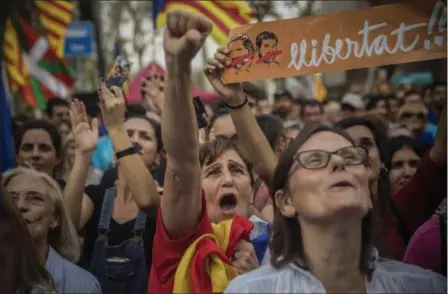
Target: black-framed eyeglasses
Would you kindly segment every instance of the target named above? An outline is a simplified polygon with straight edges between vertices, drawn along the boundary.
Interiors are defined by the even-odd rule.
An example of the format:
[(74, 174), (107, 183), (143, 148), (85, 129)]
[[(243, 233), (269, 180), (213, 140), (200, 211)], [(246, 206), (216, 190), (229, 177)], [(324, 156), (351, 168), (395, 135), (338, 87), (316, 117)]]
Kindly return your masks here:
[(328, 164), (332, 155), (336, 155), (342, 158), (345, 165), (359, 165), (364, 164), (367, 160), (367, 152), (365, 148), (361, 147), (353, 146), (345, 147), (332, 152), (327, 151), (323, 150), (310, 150), (299, 152), (294, 155), (294, 159), (299, 163), (300, 167), (307, 169), (318, 169), (325, 168)]

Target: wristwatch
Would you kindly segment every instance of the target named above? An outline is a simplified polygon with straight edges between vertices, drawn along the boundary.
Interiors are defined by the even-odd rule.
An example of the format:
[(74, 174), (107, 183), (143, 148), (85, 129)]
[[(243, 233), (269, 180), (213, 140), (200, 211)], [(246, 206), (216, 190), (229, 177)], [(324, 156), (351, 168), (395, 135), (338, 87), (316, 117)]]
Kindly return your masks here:
[(123, 150), (116, 152), (115, 155), (117, 160), (121, 158), (126, 156), (135, 154), (139, 152), (142, 149), (140, 145), (133, 145), (133, 146)]

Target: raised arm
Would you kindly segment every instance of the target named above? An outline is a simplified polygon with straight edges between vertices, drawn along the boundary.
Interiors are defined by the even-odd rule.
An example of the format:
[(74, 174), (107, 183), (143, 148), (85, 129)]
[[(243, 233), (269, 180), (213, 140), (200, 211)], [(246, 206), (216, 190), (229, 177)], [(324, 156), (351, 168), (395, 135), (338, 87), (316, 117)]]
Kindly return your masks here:
[(73, 166), (68, 177), (67, 183), (64, 189), (64, 196), (71, 218), (77, 229), (82, 228), (91, 216), (93, 211), (93, 204), (88, 197), (84, 193), (84, 189), (92, 156), (98, 141), (98, 120), (94, 118), (90, 126), (88, 122), (86, 110), (83, 103), (75, 99), (70, 106), (70, 116), (73, 133), (76, 143), (76, 152)]
[(277, 162), (277, 159), (267, 139), (258, 124), (252, 111), (247, 103), (246, 97), (243, 91), (240, 83), (224, 85), (220, 78), (222, 70), (226, 67), (230, 65), (231, 61), (229, 55), (229, 51), (227, 47), (221, 47), (215, 54), (213, 59), (208, 60), (207, 64), (203, 70), (212, 85), (219, 94), (226, 100), (227, 104), (231, 106), (230, 109), (231, 116), (237, 132), (239, 142), (240, 142), (254, 166), (255, 173), (268, 185), (272, 179)]
[[(157, 190), (157, 186), (143, 160), (139, 154), (135, 153), (119, 158), (118, 163), (119, 169), (122, 174), (137, 205), (141, 209), (147, 214), (151, 213), (155, 207), (159, 205), (160, 197)], [(133, 145), (124, 128), (125, 106), (125, 101), (122, 94), (121, 89), (117, 87), (113, 87), (109, 90), (102, 80), (99, 93), (100, 101), (100, 106), (104, 123), (107, 129), (113, 145), (115, 152), (122, 151), (132, 147)]]
[[(162, 129), (162, 136), (167, 156), (167, 166), (164, 185), (164, 194), (161, 200), (161, 214), (164, 226), (171, 237), (179, 238), (189, 233), (195, 229), (199, 221), (202, 208), (201, 195), (201, 183), (199, 157), (199, 151), (198, 128), (191, 95), (191, 61), (202, 46), (212, 27), (210, 22), (196, 15), (180, 11), (173, 11), (168, 13), (167, 20), (167, 26), (164, 33), (164, 45), (166, 64), (165, 99), (163, 104)], [(178, 216), (182, 216), (180, 222)]]

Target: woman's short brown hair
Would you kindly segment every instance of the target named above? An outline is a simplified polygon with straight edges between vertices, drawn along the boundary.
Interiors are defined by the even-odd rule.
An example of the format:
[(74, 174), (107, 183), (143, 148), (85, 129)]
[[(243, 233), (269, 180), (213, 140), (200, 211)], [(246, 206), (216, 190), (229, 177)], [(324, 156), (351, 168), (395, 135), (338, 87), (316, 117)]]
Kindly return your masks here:
[[(306, 265), (304, 250), (302, 246), (302, 237), (300, 227), (296, 219), (283, 216), (274, 201), (274, 219), (272, 229), (272, 239), (270, 244), (271, 256), (271, 263), (275, 268), (280, 268), (293, 261), (299, 261)], [(288, 146), (279, 158), (279, 162), (276, 168), (271, 189), (273, 196), (276, 191), (288, 188), (288, 175), (294, 162), (294, 156), (298, 149), (314, 134), (325, 131), (332, 132), (348, 140), (351, 144), (355, 145), (353, 139), (346, 133), (340, 129), (324, 125), (306, 126), (300, 133)], [(371, 253), (371, 236), (372, 212), (370, 211), (362, 220), (362, 239), (360, 269), (364, 272), (369, 272), (368, 263)]]
[(201, 145), (199, 153), (199, 158), (201, 167), (208, 165), (212, 163), (218, 159), (221, 155), (227, 151), (232, 150), (236, 152), (242, 159), (245, 164), (249, 174), (252, 187), (254, 183), (253, 172), (252, 174), (253, 166), (248, 157), (239, 145), (236, 137), (228, 138), (224, 136), (219, 135), (213, 140), (205, 143)]

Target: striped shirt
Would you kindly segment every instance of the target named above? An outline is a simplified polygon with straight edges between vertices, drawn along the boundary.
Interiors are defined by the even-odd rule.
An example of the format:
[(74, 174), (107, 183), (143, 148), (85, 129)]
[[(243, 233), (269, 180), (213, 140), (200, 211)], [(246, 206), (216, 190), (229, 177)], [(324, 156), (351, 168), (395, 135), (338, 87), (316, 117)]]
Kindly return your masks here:
[(93, 275), (59, 255), (52, 247), (50, 247), (47, 260), (45, 266), (46, 269), (52, 277), (56, 289), (58, 293), (102, 293), (99, 283)]

